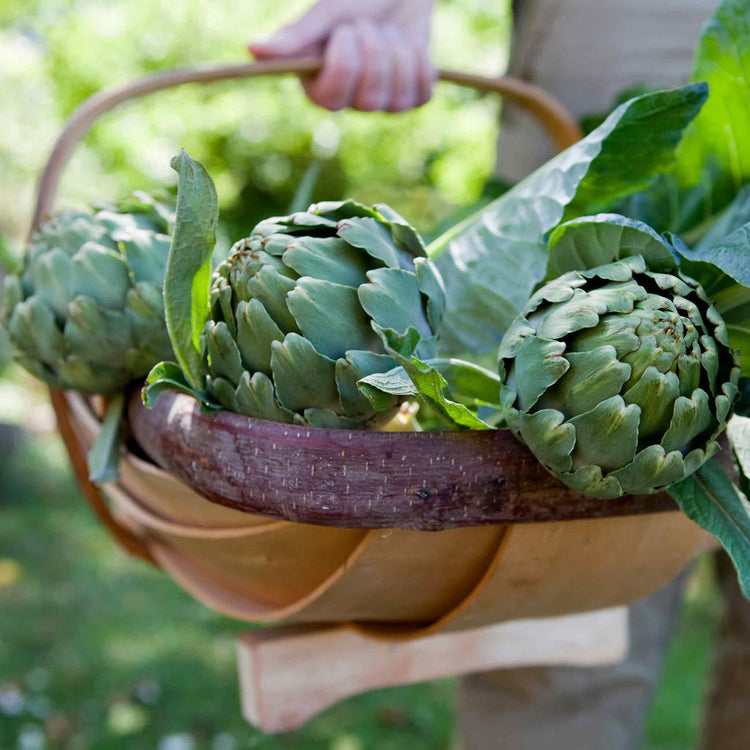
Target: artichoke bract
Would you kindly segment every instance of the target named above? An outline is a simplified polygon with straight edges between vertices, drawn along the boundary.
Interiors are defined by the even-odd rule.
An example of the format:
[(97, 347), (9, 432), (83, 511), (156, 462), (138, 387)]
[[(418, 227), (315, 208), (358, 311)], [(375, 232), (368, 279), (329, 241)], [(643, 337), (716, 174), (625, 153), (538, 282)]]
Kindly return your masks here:
[(723, 321), (698, 283), (677, 272), (673, 274), (650, 272), (641, 256), (633, 256), (604, 266), (564, 274), (536, 292), (508, 330), (500, 347), (501, 400), (508, 426), (550, 472), (576, 491), (603, 498), (657, 491), (690, 475), (718, 450), (717, 437), (725, 426), (738, 393), (739, 368)]
[(92, 211), (66, 210), (46, 222), (30, 239), (20, 273), (6, 277), (0, 320), (8, 332), (14, 357), (26, 369), (55, 388), (72, 389), (88, 394), (109, 394), (120, 390), (131, 380), (144, 377), (155, 363), (173, 356), (165, 322), (162, 288), (170, 243), (169, 233), (174, 209), (144, 193), (137, 193), (118, 205), (103, 205)]
[(227, 259), (214, 272), (210, 294), (210, 314), (203, 333), (207, 394), (224, 408), (252, 417), (323, 427), (372, 428), (393, 416), (402, 399), (395, 397), (378, 411), (356, 386), (362, 377), (391, 370), (398, 364), (387, 354), (379, 329), (405, 333), (410, 327), (419, 333), (418, 355), (427, 358), (436, 356), (435, 329), (442, 313), (445, 298), (442, 281), (426, 254), (422, 240), (401, 216), (385, 205), (367, 207), (352, 201), (315, 203), (305, 211), (260, 222), (249, 237), (236, 243)]

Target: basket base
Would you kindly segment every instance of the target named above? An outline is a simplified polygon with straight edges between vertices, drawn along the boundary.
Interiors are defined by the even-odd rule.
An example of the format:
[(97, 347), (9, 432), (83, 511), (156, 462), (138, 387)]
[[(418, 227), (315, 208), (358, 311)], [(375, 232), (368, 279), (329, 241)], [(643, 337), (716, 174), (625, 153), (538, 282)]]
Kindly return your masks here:
[(267, 733), (286, 732), (300, 727), (323, 710), (348, 697), (370, 690), (495, 669), (546, 665), (591, 667), (618, 663), (625, 658), (628, 645), (627, 608), (617, 607), (608, 609), (559, 617), (515, 621), (458, 633), (436, 635), (395, 643), (372, 637), (347, 626), (274, 628), (243, 633), (238, 643), (238, 666), (243, 716), (254, 726)]

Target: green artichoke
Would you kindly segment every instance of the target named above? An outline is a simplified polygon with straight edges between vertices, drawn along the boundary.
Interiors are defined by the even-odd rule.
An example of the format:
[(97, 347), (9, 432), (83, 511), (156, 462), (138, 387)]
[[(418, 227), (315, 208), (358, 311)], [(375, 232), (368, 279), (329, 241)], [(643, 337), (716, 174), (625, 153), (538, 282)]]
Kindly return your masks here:
[(508, 426), (550, 472), (572, 488), (586, 494), (604, 498), (657, 491), (690, 475), (718, 450), (717, 437), (725, 427), (738, 393), (739, 370), (735, 353), (730, 348), (725, 324), (700, 286), (677, 271), (673, 274), (649, 272), (640, 255), (589, 270), (568, 272), (538, 290), (508, 330), (500, 347), (501, 400)]
[(122, 389), (131, 380), (144, 377), (155, 363), (173, 356), (166, 328), (162, 292), (170, 241), (169, 234), (174, 209), (144, 193), (137, 193), (118, 205), (102, 205), (91, 211), (67, 210), (46, 222), (31, 238), (20, 272), (5, 279), (0, 321), (7, 330), (15, 359), (26, 369), (55, 388), (72, 389), (89, 394), (109, 394)]
[(436, 340), (434, 332), (444, 308), (443, 282), (427, 257), (421, 237), (388, 206), (366, 207), (352, 201), (320, 203), (286, 217), (268, 219), (258, 224), (249, 237), (236, 243), (229, 256), (214, 272), (210, 294), (210, 314), (203, 333), (207, 396), (224, 408), (252, 417), (323, 427), (372, 428), (393, 416), (402, 400), (396, 396), (376, 409), (356, 386), (362, 377), (391, 370), (398, 364), (389, 356), (379, 332), (416, 330), (420, 337), (416, 354), (426, 358), (435, 356)]

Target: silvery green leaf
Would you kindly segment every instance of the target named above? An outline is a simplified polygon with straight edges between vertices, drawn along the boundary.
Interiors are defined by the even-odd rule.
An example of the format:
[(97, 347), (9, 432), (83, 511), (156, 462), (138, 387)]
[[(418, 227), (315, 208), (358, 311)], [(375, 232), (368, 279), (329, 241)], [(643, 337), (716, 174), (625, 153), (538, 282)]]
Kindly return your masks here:
[[(676, 231), (692, 244), (701, 237), (740, 193), (750, 178), (750, 89), (750, 26), (747, 0), (724, 0), (704, 28), (696, 51), (692, 81), (707, 81), (710, 93), (707, 103), (687, 130), (678, 148), (675, 166), (671, 173), (659, 176), (647, 189), (633, 196), (617, 210), (635, 218), (643, 219), (660, 231)], [(734, 226), (728, 226), (724, 234), (750, 219), (750, 214), (735, 218)], [(712, 241), (720, 238), (715, 234)]]
[(124, 236), (120, 242), (127, 264), (133, 276), (134, 283), (147, 282), (161, 288), (163, 287), (171, 241), (169, 236), (156, 234), (152, 231), (140, 229)]
[(71, 296), (82, 295), (96, 300), (97, 304), (103, 307), (118, 310), (124, 306), (127, 292), (130, 286), (129, 269), (123, 257), (110, 249), (93, 242), (86, 242), (72, 258), (69, 280)]
[(368, 274), (369, 283), (361, 286), (358, 291), (360, 305), (378, 326), (395, 330), (402, 333), (410, 326), (417, 329), (421, 337), (430, 338), (432, 332), (424, 311), (421, 294), (415, 274), (399, 268), (372, 269)]
[(183, 149), (171, 162), (171, 166), (178, 174), (178, 194), (175, 227), (167, 265), (164, 289), (166, 319), (174, 352), (194, 389), (202, 389), (205, 374), (201, 351), (200, 339), (208, 312), (212, 254), (215, 246), (215, 233), (218, 220), (218, 202), (213, 182), (203, 166), (191, 159)]
[(300, 333), (296, 320), (287, 305), (287, 294), (295, 288), (295, 281), (280, 272), (272, 265), (263, 265), (257, 273), (247, 279), (245, 286), (248, 293), (248, 299), (254, 298), (261, 302), (272, 319), (284, 332)]
[(241, 301), (237, 306), (237, 345), (240, 351), (243, 366), (251, 372), (261, 372), (270, 377), (271, 373), (271, 345), (273, 341), (282, 341), (284, 337), (283, 333), (269, 315), (262, 303), (256, 299), (252, 299), (248, 302)]

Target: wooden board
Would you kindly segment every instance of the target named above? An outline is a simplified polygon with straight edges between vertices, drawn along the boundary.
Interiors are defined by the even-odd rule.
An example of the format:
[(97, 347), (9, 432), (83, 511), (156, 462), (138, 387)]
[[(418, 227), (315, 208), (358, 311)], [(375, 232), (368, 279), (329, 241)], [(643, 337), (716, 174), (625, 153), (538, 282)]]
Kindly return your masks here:
[(345, 698), (368, 690), (500, 668), (543, 665), (589, 666), (617, 663), (623, 659), (627, 650), (627, 609), (613, 608), (599, 611), (561, 617), (516, 621), (460, 633), (435, 635), (404, 642), (389, 642), (367, 636), (348, 627), (301, 627), (268, 629), (244, 633), (238, 641), (238, 666), (243, 714), (248, 721), (265, 732), (283, 732), (298, 728), (321, 711)]

